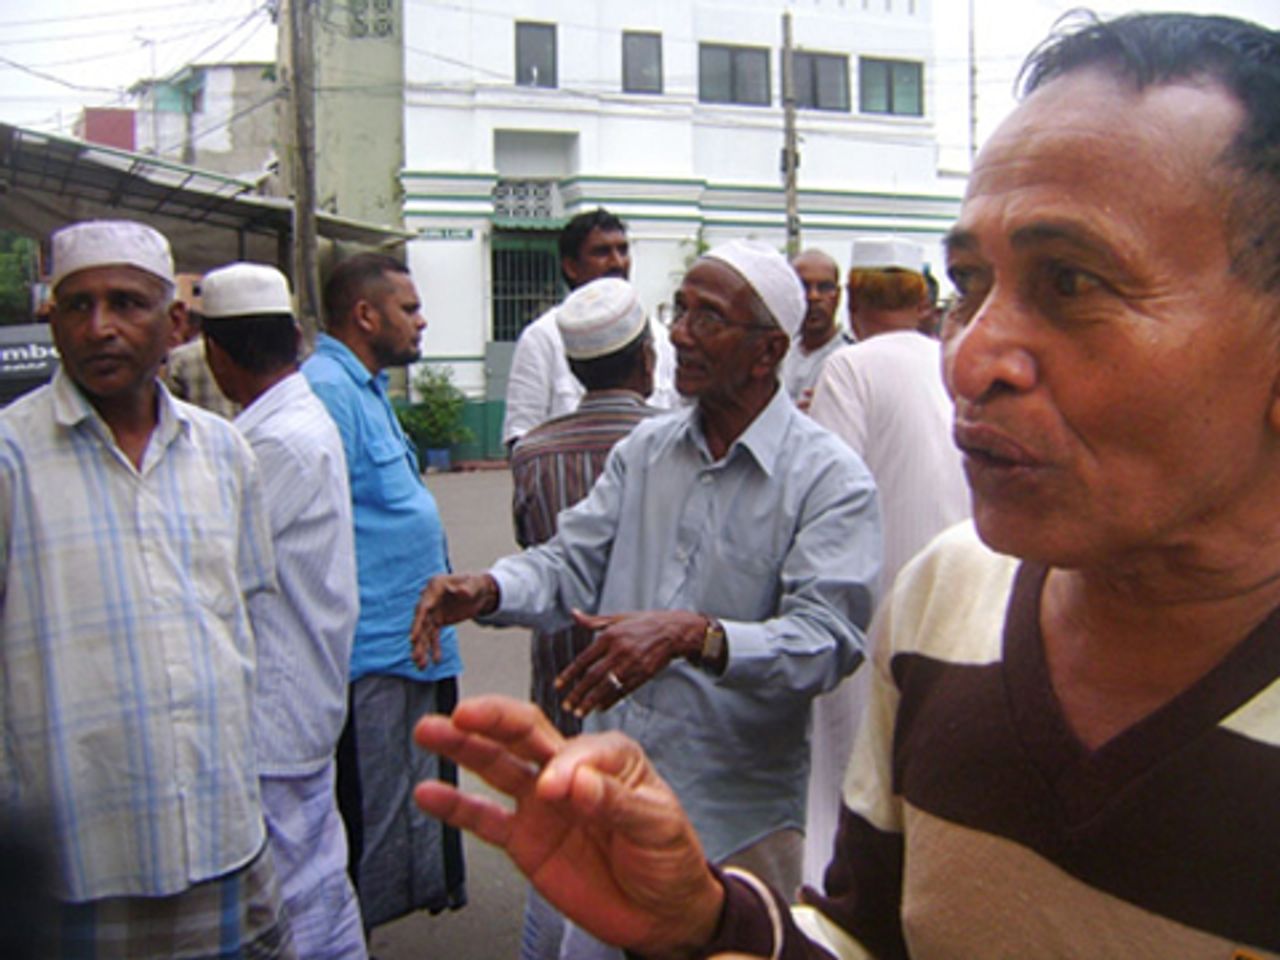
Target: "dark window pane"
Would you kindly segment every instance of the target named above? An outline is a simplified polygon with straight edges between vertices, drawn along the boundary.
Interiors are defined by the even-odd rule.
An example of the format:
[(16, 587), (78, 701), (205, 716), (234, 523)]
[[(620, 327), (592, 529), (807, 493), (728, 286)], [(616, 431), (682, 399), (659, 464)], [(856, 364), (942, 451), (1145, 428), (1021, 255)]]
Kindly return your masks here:
[(798, 52), (793, 54), (793, 68), (794, 94), (797, 106), (803, 108), (812, 108), (816, 107), (814, 80), (814, 65), (812, 56)]
[(627, 92), (652, 93), (662, 93), (661, 34), (624, 32), (623, 37), (623, 89)]
[(769, 60), (767, 52), (762, 50), (740, 49), (734, 51), (734, 93), (733, 102), (742, 104), (765, 105), (770, 104), (769, 67)]
[(841, 56), (819, 56), (814, 65), (816, 77), (816, 106), (822, 109), (845, 111), (849, 111), (848, 80), (848, 70), (846, 57)]
[(557, 87), (556, 66), (556, 45), (555, 26), (550, 24), (516, 23), (516, 83), (520, 85), (547, 87)]
[(699, 99), (705, 102), (720, 103), (732, 102), (731, 67), (731, 49), (724, 47), (704, 44), (700, 46)]
[(794, 65), (797, 105), (802, 108), (847, 111), (849, 107), (847, 58), (843, 55), (796, 52), (794, 56)]
[(890, 113), (889, 71), (887, 62), (862, 58), (860, 62), (859, 81), (860, 111), (870, 113)]
[(923, 116), (923, 65), (917, 62), (882, 60), (862, 58), (859, 63), (859, 95), (860, 111), (871, 113), (885, 113), (908, 116)]
[(894, 114), (918, 116), (923, 115), (921, 85), (921, 64), (901, 62), (893, 64), (892, 100)]

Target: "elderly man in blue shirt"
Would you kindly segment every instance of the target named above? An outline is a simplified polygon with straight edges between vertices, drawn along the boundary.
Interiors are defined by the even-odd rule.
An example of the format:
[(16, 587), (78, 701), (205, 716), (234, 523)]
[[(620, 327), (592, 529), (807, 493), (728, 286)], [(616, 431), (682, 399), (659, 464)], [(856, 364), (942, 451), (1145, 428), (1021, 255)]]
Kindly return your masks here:
[(356, 886), (365, 925), (370, 928), (422, 907), (434, 911), (465, 904), (462, 850), (458, 832), (424, 816), (412, 803), (413, 780), (439, 778), (456, 783), (456, 767), (411, 749), (411, 725), (426, 712), (450, 713), (456, 700), (461, 661), (453, 632), (442, 633), (436, 659), (422, 670), (412, 661), (407, 640), (418, 595), (431, 576), (448, 571), (445, 535), (435, 500), (422, 482), (416, 455), (402, 431), (386, 393), (386, 367), (410, 363), (420, 356), (419, 338), (425, 326), (417, 292), (406, 266), (384, 255), (361, 254), (337, 264), (323, 291), (327, 324), (302, 372), (338, 427), (347, 461), (353, 505), (360, 610), (351, 660), (352, 710), (338, 755), (339, 792), (351, 842)]
[[(415, 658), (425, 665), (443, 640), (445, 625), (476, 616), (489, 623), (556, 629), (574, 621), (598, 632), (593, 643), (558, 679), (568, 708), (587, 718), (587, 729), (620, 729), (641, 742), (686, 807), (712, 862), (747, 866), (782, 890), (794, 891), (799, 884), (811, 700), (857, 668), (881, 557), (880, 523), (874, 482), (856, 454), (796, 409), (778, 382), (778, 368), (806, 310), (799, 282), (784, 258), (764, 245), (736, 241), (714, 249), (695, 263), (677, 291), (671, 340), (677, 355), (676, 387), (697, 406), (643, 423), (615, 448), (588, 499), (560, 515), (558, 536), (543, 545), (501, 560), (487, 573), (436, 576), (423, 593), (414, 625)], [(601, 951), (569, 941), (586, 935), (570, 931), (564, 956), (597, 956)]]

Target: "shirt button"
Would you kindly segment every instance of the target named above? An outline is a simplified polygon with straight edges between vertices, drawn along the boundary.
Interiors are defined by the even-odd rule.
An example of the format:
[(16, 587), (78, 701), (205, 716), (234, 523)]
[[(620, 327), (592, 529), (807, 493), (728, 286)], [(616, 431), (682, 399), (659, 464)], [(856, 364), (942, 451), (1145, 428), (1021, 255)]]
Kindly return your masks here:
[(712, 483), (713, 479), (709, 473), (702, 473), (699, 478), (701, 483), (705, 485)]

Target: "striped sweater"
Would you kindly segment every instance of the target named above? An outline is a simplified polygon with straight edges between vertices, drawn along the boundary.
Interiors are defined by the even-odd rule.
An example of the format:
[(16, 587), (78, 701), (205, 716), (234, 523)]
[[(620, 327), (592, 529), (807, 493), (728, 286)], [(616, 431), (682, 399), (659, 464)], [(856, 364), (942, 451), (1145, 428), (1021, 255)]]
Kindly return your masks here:
[[(904, 572), (878, 624), (871, 702), (845, 784), (845, 808), (824, 895), (807, 890), (789, 917), (778, 957), (901, 958), (1087, 958), (1091, 960), (1236, 960), (1280, 956), (1280, 828), (1280, 611), (1276, 611), (1207, 675), (1169, 703), (1096, 750), (1087, 751), (1071, 733), (1053, 694), (1039, 630), (1039, 600), (1046, 569), (988, 552), (967, 523), (945, 534)], [(727, 910), (715, 950), (732, 947), (768, 957), (775, 944), (767, 917), (750, 887), (730, 878)]]

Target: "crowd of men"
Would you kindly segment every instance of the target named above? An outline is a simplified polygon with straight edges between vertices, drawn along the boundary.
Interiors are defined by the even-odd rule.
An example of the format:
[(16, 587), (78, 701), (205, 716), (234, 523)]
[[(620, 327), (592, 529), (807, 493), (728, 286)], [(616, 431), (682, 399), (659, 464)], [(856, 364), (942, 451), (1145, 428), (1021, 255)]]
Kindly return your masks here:
[[(166, 238), (137, 221), (76, 222), (51, 236), (52, 333), (62, 361), (51, 383), (0, 411), (0, 853), (24, 830), (36, 840), (27, 957), (366, 957), (368, 930), (407, 913), (466, 904), (461, 829), (503, 848), (530, 880), (520, 960), (675, 958), (1280, 957), (1280, 913), (1270, 881), (1280, 844), (1269, 817), (1280, 786), (1280, 35), (1231, 18), (1160, 14), (1085, 21), (1035, 51), (1024, 72), (1024, 100), (980, 152), (944, 252), (955, 295), (937, 338), (936, 297), (919, 246), (896, 238), (858, 239), (852, 248), (842, 329), (840, 266), (817, 248), (788, 261), (767, 244), (732, 239), (696, 258), (675, 290), (670, 331), (654, 325), (632, 287), (626, 226), (603, 209), (574, 217), (561, 236), (567, 299), (526, 328), (516, 352), (507, 414), (518, 552), (479, 572), (453, 572), (441, 516), (389, 399), (387, 369), (419, 360), (425, 322), (411, 272), (393, 257), (364, 253), (338, 262), (324, 284), (324, 332), (305, 359), (286, 277), (264, 264), (231, 263), (202, 277), (197, 349), (173, 350), (188, 320)], [(531, 627), (531, 699), (459, 698), (456, 622)], [(168, 386), (207, 376), (225, 409), (215, 414), (176, 398)], [(514, 800), (510, 807), (458, 790), (459, 763)]]

